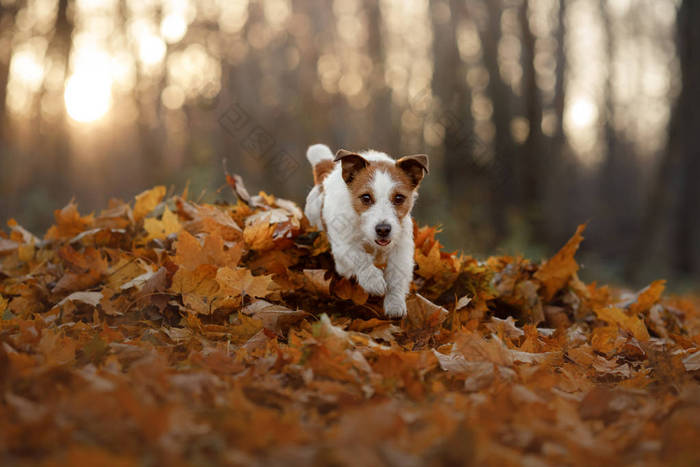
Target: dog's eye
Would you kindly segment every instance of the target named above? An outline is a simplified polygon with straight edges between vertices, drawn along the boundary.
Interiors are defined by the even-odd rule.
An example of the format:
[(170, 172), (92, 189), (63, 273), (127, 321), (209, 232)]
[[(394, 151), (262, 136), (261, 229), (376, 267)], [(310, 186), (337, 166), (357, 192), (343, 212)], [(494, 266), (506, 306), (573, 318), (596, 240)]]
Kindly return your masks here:
[(372, 199), (371, 195), (367, 194), (364, 194), (360, 196), (360, 199), (364, 205), (369, 205), (372, 203)]
[(402, 205), (405, 200), (406, 199), (404, 195), (398, 194), (396, 194), (393, 199), (393, 203), (396, 205)]

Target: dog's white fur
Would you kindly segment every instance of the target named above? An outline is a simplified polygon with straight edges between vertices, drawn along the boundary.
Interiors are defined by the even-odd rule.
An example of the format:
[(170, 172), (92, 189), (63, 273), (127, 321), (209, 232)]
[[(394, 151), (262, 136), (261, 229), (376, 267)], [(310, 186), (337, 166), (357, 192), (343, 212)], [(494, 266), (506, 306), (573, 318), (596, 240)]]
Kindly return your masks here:
[[(319, 229), (325, 229), (329, 239), (337, 273), (346, 278), (356, 278), (358, 284), (367, 292), (373, 295), (384, 296), (384, 312), (387, 317), (400, 318), (406, 315), (406, 299), (413, 276), (414, 256), (413, 224), (410, 212), (399, 220), (390, 198), (396, 182), (387, 171), (376, 170), (369, 184), (375, 203), (360, 215), (353, 207), (351, 193), (342, 175), (341, 162), (336, 162), (335, 166), (319, 185), (314, 186), (306, 200), (305, 213), (310, 222)], [(362, 246), (373, 243), (376, 237), (375, 228), (380, 222), (391, 225), (390, 243), (383, 247), (387, 265), (383, 271), (375, 265), (375, 257)], [(307, 158), (313, 167), (325, 160), (334, 161), (334, 155), (326, 145), (316, 144), (308, 148)], [(395, 160), (381, 152), (371, 150), (358, 153), (367, 161), (382, 161), (394, 164)], [(412, 199), (405, 201), (412, 203), (417, 195), (414, 190)]]

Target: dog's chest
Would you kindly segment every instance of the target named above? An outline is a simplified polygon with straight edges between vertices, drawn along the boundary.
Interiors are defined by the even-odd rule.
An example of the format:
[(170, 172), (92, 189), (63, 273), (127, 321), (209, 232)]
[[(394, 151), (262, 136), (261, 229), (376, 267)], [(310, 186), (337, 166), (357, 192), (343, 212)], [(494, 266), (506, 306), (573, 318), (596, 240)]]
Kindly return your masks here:
[(366, 252), (372, 256), (374, 265), (380, 269), (384, 269), (386, 266), (388, 261), (389, 251), (385, 249), (378, 248), (368, 243), (364, 243), (363, 247)]

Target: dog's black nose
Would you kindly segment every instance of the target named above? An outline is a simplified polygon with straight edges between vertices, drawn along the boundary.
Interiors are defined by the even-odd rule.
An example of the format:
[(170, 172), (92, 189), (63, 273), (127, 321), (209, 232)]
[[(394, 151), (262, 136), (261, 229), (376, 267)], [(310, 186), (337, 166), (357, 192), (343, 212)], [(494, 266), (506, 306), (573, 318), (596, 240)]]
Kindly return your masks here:
[(384, 224), (380, 224), (376, 225), (375, 230), (378, 236), (383, 238), (387, 237), (390, 233), (391, 231), (391, 227), (389, 224), (383, 223)]

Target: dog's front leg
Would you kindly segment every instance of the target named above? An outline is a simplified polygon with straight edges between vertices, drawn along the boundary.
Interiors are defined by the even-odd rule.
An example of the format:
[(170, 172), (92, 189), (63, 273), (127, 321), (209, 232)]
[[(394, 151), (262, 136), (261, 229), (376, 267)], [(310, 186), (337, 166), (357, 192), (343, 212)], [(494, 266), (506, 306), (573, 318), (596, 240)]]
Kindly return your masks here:
[(413, 277), (414, 257), (414, 245), (412, 235), (401, 240), (396, 249), (389, 257), (386, 268), (384, 273), (387, 287), (386, 294), (384, 300), (384, 311), (386, 317), (393, 318), (402, 318), (407, 314), (406, 297), (409, 292), (411, 282)]
[(373, 264), (372, 256), (362, 250), (346, 244), (344, 249), (340, 248), (332, 248), (336, 271), (342, 276), (348, 278), (355, 277), (359, 285), (369, 294), (380, 296), (385, 294), (386, 290), (386, 284), (383, 272)]

